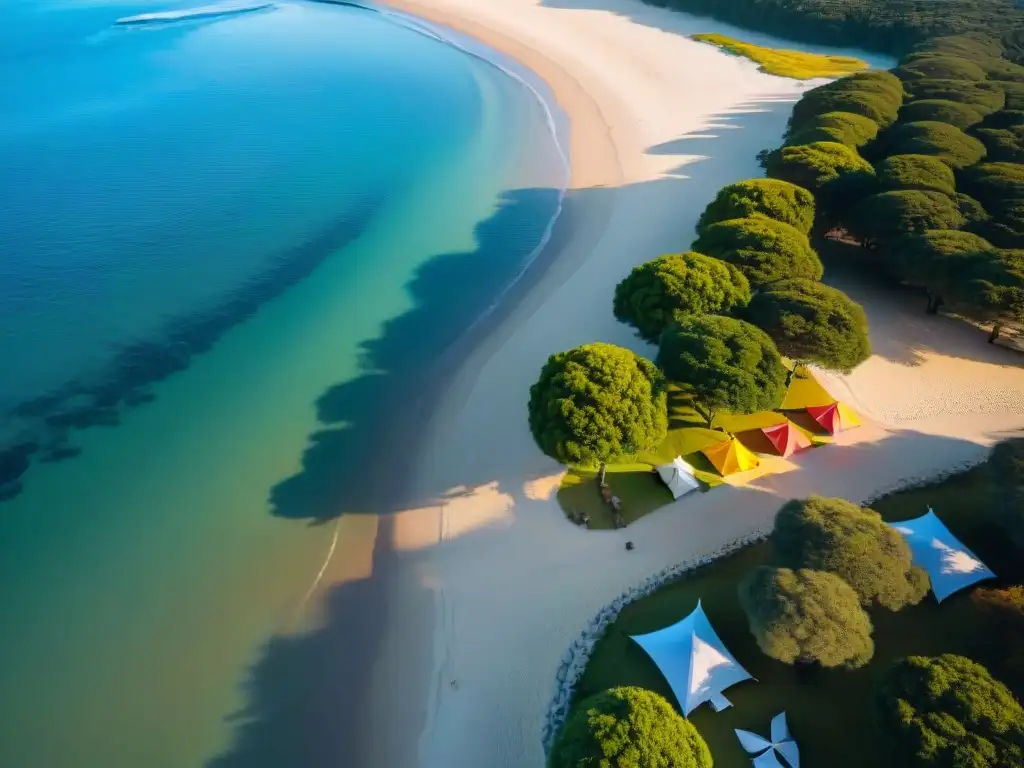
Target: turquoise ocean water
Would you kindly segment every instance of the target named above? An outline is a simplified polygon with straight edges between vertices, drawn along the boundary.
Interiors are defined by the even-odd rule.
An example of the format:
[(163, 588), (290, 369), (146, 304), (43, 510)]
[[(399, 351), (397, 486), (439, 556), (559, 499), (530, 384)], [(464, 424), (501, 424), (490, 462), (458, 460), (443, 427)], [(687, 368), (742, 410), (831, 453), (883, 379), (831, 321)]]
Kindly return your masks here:
[(237, 738), (233, 714), (248, 708), (246, 679), (265, 646), (285, 628), (322, 566), (341, 514), (373, 512), (374, 489), (361, 488), (363, 462), (379, 453), (391, 405), (411, 395), (434, 360), (485, 311), (533, 257), (558, 209), (566, 171), (547, 110), (527, 83), (464, 51), (371, 10), (291, 1), (197, 17), (186, 3), (11, 0), (0, 7), (0, 197), (0, 497), (0, 765), (4, 768), (152, 768), (215, 765)]

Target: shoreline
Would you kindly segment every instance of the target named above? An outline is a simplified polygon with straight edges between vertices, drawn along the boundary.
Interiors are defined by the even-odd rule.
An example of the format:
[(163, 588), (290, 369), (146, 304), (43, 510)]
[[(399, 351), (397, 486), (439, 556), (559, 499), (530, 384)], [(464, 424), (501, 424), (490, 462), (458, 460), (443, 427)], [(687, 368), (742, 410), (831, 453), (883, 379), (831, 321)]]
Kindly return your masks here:
[[(977, 418), (978, 407), (961, 390), (992, 380), (976, 399), (989, 402), (1006, 390), (1024, 405), (1024, 373), (959, 326), (939, 328), (922, 353), (914, 333), (894, 333), (894, 329), (920, 330), (922, 317), (861, 285), (852, 296), (866, 306), (878, 354), (852, 375), (826, 377), (829, 391), (848, 393), (865, 415), (863, 428), (838, 436), (834, 447), (785, 462), (778, 473), (680, 502), (621, 531), (583, 532), (568, 522), (554, 497), (563, 469), (536, 449), (525, 423), (526, 392), (549, 353), (595, 340), (619, 344), (649, 357), (653, 351), (611, 316), (611, 293), (629, 268), (663, 253), (686, 249), (703, 206), (727, 183), (764, 174), (755, 162), (756, 151), (777, 145), (794, 101), (817, 82), (794, 82), (757, 72), (757, 65), (688, 38), (689, 32), (736, 28), (628, 0), (610, 0), (595, 7), (539, 5), (537, 0), (394, 0), (389, 6), (478, 40), (532, 70), (546, 82), (570, 120), (572, 180), (550, 243), (487, 319), (450, 349), (413, 409), (418, 419), (409, 502), (392, 520), (386, 632), (373, 673), (369, 702), (378, 740), (397, 742), (376, 755), (375, 766), (408, 766), (392, 756), (416, 754), (419, 765), (529, 766), (543, 764), (542, 732), (566, 649), (607, 602), (664, 569), (705, 556), (767, 527), (783, 500), (815, 494), (867, 501), (878, 493), (978, 461), (1007, 428), (1024, 426)], [(923, 394), (932, 412), (920, 419), (898, 397)], [(425, 633), (432, 638), (429, 665), (421, 654)], [(622, 552), (627, 537), (637, 545), (632, 555)]]

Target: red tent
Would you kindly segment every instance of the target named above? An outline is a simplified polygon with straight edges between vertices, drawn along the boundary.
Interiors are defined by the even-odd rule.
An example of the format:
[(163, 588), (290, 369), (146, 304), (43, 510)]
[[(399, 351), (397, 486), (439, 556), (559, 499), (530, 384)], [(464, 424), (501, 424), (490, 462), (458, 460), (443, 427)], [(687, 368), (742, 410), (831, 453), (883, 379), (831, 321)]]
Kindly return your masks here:
[(837, 401), (825, 406), (812, 406), (806, 408), (807, 413), (831, 435), (857, 426), (861, 424), (851, 410)]
[(807, 436), (790, 422), (785, 422), (762, 428), (762, 432), (772, 444), (781, 456), (787, 457), (800, 450), (810, 447), (811, 442)]

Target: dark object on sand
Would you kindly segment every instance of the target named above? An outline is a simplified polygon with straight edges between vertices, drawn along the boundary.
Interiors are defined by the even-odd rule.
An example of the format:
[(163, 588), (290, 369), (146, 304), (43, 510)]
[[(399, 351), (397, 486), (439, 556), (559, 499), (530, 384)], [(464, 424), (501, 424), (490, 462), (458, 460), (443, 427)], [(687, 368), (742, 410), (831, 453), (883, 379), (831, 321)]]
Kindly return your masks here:
[(627, 551), (631, 551), (634, 549), (634, 545), (632, 541), (627, 541), (625, 545), (625, 547)]

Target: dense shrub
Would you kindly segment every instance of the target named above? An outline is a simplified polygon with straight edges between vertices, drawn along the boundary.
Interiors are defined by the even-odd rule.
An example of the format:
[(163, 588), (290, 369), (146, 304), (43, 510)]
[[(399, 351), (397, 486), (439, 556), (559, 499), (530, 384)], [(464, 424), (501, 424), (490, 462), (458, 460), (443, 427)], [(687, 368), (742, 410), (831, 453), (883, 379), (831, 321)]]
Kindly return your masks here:
[(739, 599), (748, 619), (749, 627), (759, 646), (766, 655), (785, 663), (816, 663), (826, 667), (858, 667), (868, 663), (874, 652), (871, 621), (861, 606), (853, 589), (837, 576), (823, 571), (780, 569), (762, 566), (752, 570), (739, 584)]
[(898, 124), (886, 139), (887, 154), (918, 154), (936, 156), (954, 168), (963, 168), (979, 162), (985, 156), (985, 146), (977, 139), (969, 136), (959, 129), (949, 124), (932, 121), (915, 122)]
[[(982, 620), (980, 639), (990, 666), (1001, 680), (1007, 684), (1019, 697), (1024, 693), (1024, 645), (1020, 641), (1024, 636), (1024, 586), (1018, 585), (999, 589), (976, 589), (971, 592), (971, 599)], [(1022, 462), (1017, 471), (1022, 473), (1019, 477), (1024, 478), (1024, 450), (1021, 451)]]
[(552, 355), (543, 367), (539, 379), (531, 388), (528, 408), (530, 429), (540, 449), (564, 464), (594, 463), (615, 457), (653, 448), (663, 439), (667, 431), (667, 412), (665, 383), (661, 372), (650, 362), (625, 349), (602, 343), (595, 343)]
[(1005, 768), (1024, 764), (1024, 711), (1005, 685), (993, 679), (984, 667), (962, 656), (947, 654), (936, 657), (912, 656), (896, 661), (881, 680), (876, 692), (875, 705), (877, 719), (895, 759), (903, 766), (950, 766), (954, 768)]
[(942, 99), (924, 99), (904, 104), (900, 111), (899, 115), (901, 122), (919, 122), (923, 121), (948, 123), (962, 130), (976, 124), (981, 123), (984, 117), (980, 112), (970, 105)]
[(981, 164), (964, 170), (960, 175), (960, 186), (963, 191), (980, 201), (990, 213), (997, 213), (1020, 201), (1024, 201), (1024, 164), (996, 162)]
[(946, 301), (947, 297), (954, 293), (968, 262), (987, 257), (996, 250), (989, 242), (978, 236), (968, 232), (953, 230), (930, 230), (923, 233), (908, 235), (896, 241), (887, 256), (886, 264), (893, 277), (910, 285), (924, 289), (929, 296), (928, 309), (933, 310)]
[(895, 74), (912, 89), (914, 80), (923, 79), (939, 79), (977, 81), (987, 80), (987, 74), (984, 69), (974, 62), (964, 57), (941, 54), (921, 55), (904, 60), (903, 64), (895, 70)]
[(787, 372), (780, 355), (770, 337), (757, 327), (737, 319), (706, 315), (685, 318), (667, 328), (662, 336), (657, 362), (669, 379), (687, 386), (695, 400), (695, 406), (711, 426), (716, 413), (723, 409), (740, 415), (776, 408), (784, 396)]
[(1024, 110), (1024, 80), (1011, 82), (1000, 82), (1000, 87), (1004, 92), (1005, 99), (1004, 108), (1008, 110)]
[(750, 301), (750, 288), (747, 280), (737, 268), (727, 262), (690, 251), (685, 253), (665, 255), (638, 266), (617, 286), (614, 296), (614, 314), (617, 319), (633, 326), (642, 338), (656, 344), (663, 331), (676, 313), (727, 313), (735, 308), (744, 306)]
[(1020, 163), (1024, 161), (1024, 125), (1018, 125), (1005, 128), (983, 128), (975, 129), (973, 133), (983, 144), (986, 149), (986, 157), (989, 161), (998, 162)]
[(767, 333), (774, 341), (782, 354), (798, 362), (816, 364), (828, 369), (849, 372), (871, 355), (867, 318), (862, 308), (841, 291), (814, 281), (796, 278), (772, 283), (756, 295), (747, 310), (747, 318)]
[(671, 704), (656, 693), (635, 687), (613, 688), (585, 699), (573, 708), (554, 743), (548, 758), (548, 768), (595, 768), (631, 767), (713, 768), (712, 756), (706, 744), (693, 725), (674, 710)]
[(832, 112), (842, 112), (851, 113), (865, 117), (883, 127), (890, 125), (896, 120), (901, 100), (895, 103), (888, 95), (880, 91), (864, 90), (847, 90), (831, 89), (824, 86), (806, 93), (796, 106), (790, 121), (791, 132), (795, 133), (802, 130), (817, 119), (819, 115)]
[(781, 507), (775, 518), (775, 526), (770, 538), (775, 566), (794, 569), (803, 568), (832, 572), (849, 584), (865, 607), (878, 605), (894, 611), (921, 601), (929, 587), (928, 577), (922, 569), (912, 565), (910, 552), (903, 538), (895, 529), (883, 522), (879, 514), (873, 510), (860, 507), (842, 499), (811, 497), (803, 500), (791, 500)]
[(786, 145), (800, 145), (818, 142), (838, 142), (856, 150), (876, 137), (880, 128), (877, 122), (861, 115), (848, 112), (828, 112), (806, 122), (797, 133), (788, 137)]
[(989, 116), (985, 119), (983, 127), (1001, 129), (1024, 125), (1024, 110), (1004, 109)]
[(845, 216), (844, 223), (849, 233), (869, 244), (884, 244), (910, 233), (918, 233), (934, 229), (957, 229), (966, 222), (954, 199), (939, 192), (915, 190), (885, 192), (870, 196), (853, 207)]
[(791, 225), (805, 234), (809, 234), (814, 223), (815, 203), (814, 197), (808, 190), (785, 181), (774, 179), (759, 178), (746, 180), (723, 187), (701, 215), (697, 227), (698, 235), (711, 225), (723, 221), (761, 216)]
[(927, 99), (936, 99), (947, 100), (970, 105), (986, 116), (1005, 107), (1005, 93), (1000, 84), (987, 81), (982, 82), (942, 79), (920, 79), (906, 85), (913, 95), (907, 100), (912, 101)]
[(940, 159), (929, 155), (900, 154), (890, 156), (876, 166), (877, 177), (880, 185), (885, 190), (913, 189), (922, 190), (934, 190), (951, 196), (955, 194), (955, 178), (952, 169)]
[(870, 179), (874, 176), (874, 168), (853, 149), (837, 142), (815, 142), (807, 145), (787, 146), (768, 155), (766, 166), (767, 174), (771, 177), (785, 180), (811, 190), (816, 191), (844, 176), (857, 176)]
[(788, 277), (804, 277), (817, 280), (824, 274), (821, 262), (805, 234), (789, 224), (759, 216), (718, 222), (707, 227), (693, 244), (695, 250), (733, 264), (744, 274), (754, 287)]
[(980, 202), (967, 194), (958, 192), (955, 196), (955, 198), (958, 209), (965, 220), (964, 228), (968, 229), (979, 223), (987, 221), (991, 218)]
[(1024, 323), (1024, 250), (1000, 249), (983, 258), (966, 261), (948, 295), (948, 301), (959, 313), (979, 321), (993, 324), (993, 329), (988, 341), (994, 342), (998, 337), (1005, 323)]
[(1018, 548), (1024, 551), (1024, 438), (1013, 438), (996, 445), (987, 464), (990, 484), (993, 490), (993, 503), (990, 509), (996, 522), (1000, 524)]

